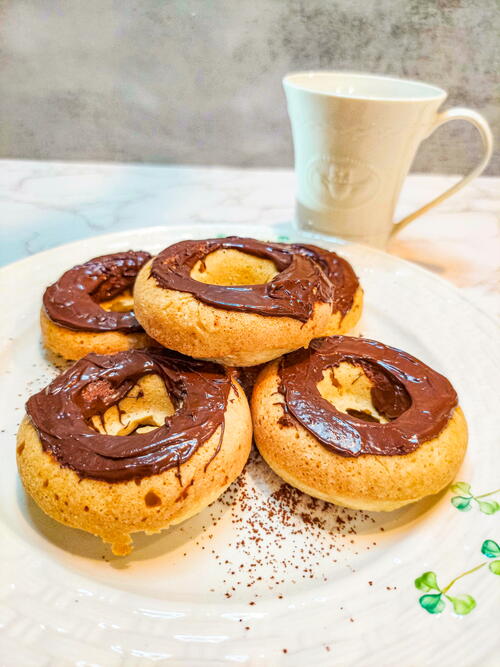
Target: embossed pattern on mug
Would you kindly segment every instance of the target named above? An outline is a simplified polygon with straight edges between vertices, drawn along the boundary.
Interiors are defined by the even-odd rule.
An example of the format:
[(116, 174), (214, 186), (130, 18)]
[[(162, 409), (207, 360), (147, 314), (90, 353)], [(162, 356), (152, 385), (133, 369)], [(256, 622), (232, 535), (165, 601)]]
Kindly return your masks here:
[(311, 158), (306, 167), (307, 180), (310, 187), (310, 194), (312, 201), (307, 203), (314, 206), (326, 209), (334, 205), (339, 208), (354, 208), (364, 205), (374, 198), (380, 188), (381, 178), (374, 168), (366, 162), (343, 156), (338, 156), (326, 154), (320, 154)]

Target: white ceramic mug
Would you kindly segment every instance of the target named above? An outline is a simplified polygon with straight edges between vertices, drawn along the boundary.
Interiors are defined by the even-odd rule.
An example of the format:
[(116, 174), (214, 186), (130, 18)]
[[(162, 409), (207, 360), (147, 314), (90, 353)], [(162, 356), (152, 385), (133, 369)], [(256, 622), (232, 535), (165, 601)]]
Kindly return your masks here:
[[(454, 108), (441, 112), (437, 111), (448, 94), (438, 87), (414, 81), (360, 73), (319, 71), (291, 73), (283, 79), (293, 136), (297, 182), (296, 215), (299, 226), (306, 229), (384, 248), (390, 237), (418, 216), (456, 192), (483, 171), (491, 157), (493, 142), (491, 131), (485, 119), (477, 112), (464, 108)], [(393, 215), (402, 185), (421, 142), (445, 122), (458, 119), (469, 121), (478, 129), (485, 149), (480, 164), (452, 187), (399, 222), (394, 223)]]

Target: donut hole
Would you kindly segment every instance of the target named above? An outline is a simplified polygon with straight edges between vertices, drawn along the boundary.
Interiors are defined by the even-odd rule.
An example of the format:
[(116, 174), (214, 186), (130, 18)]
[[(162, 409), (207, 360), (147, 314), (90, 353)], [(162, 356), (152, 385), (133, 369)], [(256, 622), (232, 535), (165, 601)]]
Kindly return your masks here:
[(120, 312), (129, 312), (133, 310), (134, 303), (132, 293), (130, 289), (126, 289), (123, 291), (116, 295), (112, 298), (104, 301), (99, 302), (100, 307), (107, 311)]
[(191, 278), (200, 282), (207, 284), (226, 286), (253, 285), (263, 284), (272, 280), (279, 272), (273, 261), (259, 257), (233, 249), (219, 249), (204, 257), (196, 263), (190, 273)]
[(411, 404), (411, 400), (407, 391), (393, 376), (377, 367), (367, 372), (363, 366), (348, 362), (341, 362), (337, 367), (324, 369), (322, 380), (318, 383), (317, 388), (321, 396), (330, 403), (339, 411), (367, 422), (376, 422), (383, 424), (400, 416)]
[(110, 407), (103, 413), (92, 416), (89, 421), (90, 426), (99, 433), (117, 436), (125, 436), (134, 433), (145, 433), (163, 425), (166, 418), (174, 414), (175, 407), (168, 393), (164, 383), (157, 374), (149, 374), (140, 378), (123, 399)]

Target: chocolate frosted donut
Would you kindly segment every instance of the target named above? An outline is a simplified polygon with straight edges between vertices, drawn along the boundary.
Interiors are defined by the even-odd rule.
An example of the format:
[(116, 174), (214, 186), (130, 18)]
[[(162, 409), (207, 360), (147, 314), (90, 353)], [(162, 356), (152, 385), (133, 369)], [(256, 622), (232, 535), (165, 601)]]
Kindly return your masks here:
[[(352, 305), (358, 281), (349, 264), (335, 254), (314, 246), (291, 244), (266, 243), (246, 238), (229, 237), (222, 239), (212, 239), (201, 241), (184, 241), (173, 245), (163, 251), (152, 261), (151, 274), (161, 287), (193, 294), (198, 299), (209, 305), (228, 310), (254, 313), (265, 316), (288, 317), (304, 322), (308, 321), (317, 302), (332, 303), (333, 310), (345, 314)], [(189, 276), (197, 261), (202, 261), (211, 253), (222, 249), (234, 249), (275, 263), (278, 274), (267, 283), (254, 285), (218, 285), (201, 283)], [(339, 277), (335, 290), (332, 289), (332, 281)]]
[(362, 290), (350, 265), (336, 254), (311, 245), (268, 243), (246, 238), (229, 237), (220, 239), (185, 241), (173, 245), (164, 250), (140, 271), (134, 290), (137, 317), (150, 336), (165, 346), (195, 357), (211, 359), (227, 365), (249, 366), (258, 364), (308, 344), (312, 338), (329, 333), (349, 330), (359, 319), (362, 301)]
[[(412, 452), (422, 443), (438, 435), (446, 425), (458, 402), (456, 392), (446, 378), (407, 353), (372, 340), (339, 336), (313, 341), (308, 350), (300, 350), (285, 357), (280, 366), (280, 391), (283, 395), (286, 414), (291, 415), (326, 447), (343, 456), (358, 456), (362, 454), (392, 455)], [(369, 413), (351, 415), (338, 411), (329, 401), (322, 397), (317, 388), (326, 370), (334, 370), (342, 363), (348, 363), (361, 369), (372, 383), (371, 398), (376, 412), (389, 420), (382, 424)]]
[(232, 374), (216, 364), (190, 359), (169, 351), (134, 350), (111, 355), (89, 354), (59, 376), (47, 387), (30, 398), (26, 405), (27, 416), (21, 425), (18, 436), (18, 465), (25, 488), (45, 512), (62, 523), (88, 531), (111, 543), (116, 554), (124, 554), (130, 550), (130, 533), (137, 531), (157, 532), (198, 512), (218, 497), (241, 471), (248, 456), (251, 442), (251, 423), (246, 396)]
[(133, 305), (131, 291), (138, 272), (151, 257), (150, 253), (129, 251), (96, 257), (67, 271), (53, 284), (45, 290), (41, 315), (43, 342), (50, 350), (68, 359), (77, 359), (91, 352), (110, 353), (138, 347), (145, 347), (150, 341), (132, 311)]
[(289, 483), (314, 496), (348, 507), (369, 510), (391, 510), (438, 492), (452, 481), (463, 459), (467, 441), (467, 426), (455, 391), (447, 379), (411, 355), (373, 340), (338, 336), (313, 341), (307, 350), (298, 350), (267, 366), (257, 380), (252, 399), (255, 439), (261, 453), (270, 466)]

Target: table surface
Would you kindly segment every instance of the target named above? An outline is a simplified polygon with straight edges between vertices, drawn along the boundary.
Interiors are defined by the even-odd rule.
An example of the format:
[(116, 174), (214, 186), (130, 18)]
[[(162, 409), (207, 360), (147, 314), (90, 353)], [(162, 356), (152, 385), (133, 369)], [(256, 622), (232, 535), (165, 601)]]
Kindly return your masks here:
[[(226, 222), (248, 223), (250, 236), (254, 224), (281, 223), (292, 220), (294, 203), (294, 176), (292, 170), (257, 170), (225, 168), (50, 162), (3, 160), (0, 165), (0, 266), (55, 246), (100, 234), (156, 225)], [(411, 224), (394, 239), (388, 249), (391, 253), (412, 261), (449, 280), (484, 310), (496, 316), (500, 306), (498, 277), (500, 261), (500, 178), (483, 177), (476, 180), (462, 191)], [(456, 180), (452, 176), (412, 175), (407, 178), (396, 213), (396, 219), (422, 205), (444, 190)]]

